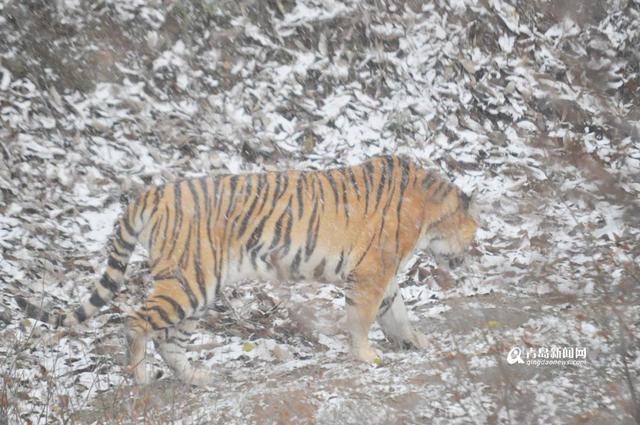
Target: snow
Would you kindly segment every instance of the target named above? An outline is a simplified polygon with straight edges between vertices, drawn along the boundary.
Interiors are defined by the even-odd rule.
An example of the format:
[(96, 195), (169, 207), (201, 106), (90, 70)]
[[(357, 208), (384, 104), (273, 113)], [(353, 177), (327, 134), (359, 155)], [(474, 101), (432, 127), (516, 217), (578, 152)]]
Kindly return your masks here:
[(113, 232), (113, 227), (116, 220), (121, 213), (121, 208), (116, 202), (98, 211), (85, 211), (79, 218), (88, 224), (90, 231), (84, 232), (79, 242), (86, 241), (86, 248), (93, 252), (99, 252), (104, 249), (110, 236)]
[[(640, 22), (639, 2), (606, 2), (601, 11), (567, 10), (552, 2), (454, 0), (417, 3), (300, 0), (239, 6), (232, 2), (178, 3), (110, 0), (90, 9), (75, 0), (43, 5), (41, 14), (56, 24), (49, 27), (27, 6), (0, 1), (0, 121), (0, 300), (16, 321), (0, 321), (0, 350), (15, 361), (0, 371), (11, 405), (8, 422), (65, 422), (60, 405), (67, 396), (81, 422), (136, 422), (144, 415), (131, 400), (145, 400), (145, 393), (133, 395), (124, 366), (123, 310), (141, 300), (148, 277), (144, 256), (134, 256), (126, 291), (85, 326), (70, 331), (50, 330), (23, 318), (12, 298), (19, 293), (50, 308), (71, 308), (86, 294), (104, 266), (108, 237), (129, 193), (183, 176), (296, 168), (321, 169), (338, 164), (355, 164), (373, 155), (397, 151), (439, 171), (469, 193), (474, 191), (480, 223), (476, 244), (461, 270), (443, 270), (425, 253), (419, 253), (399, 279), (412, 319), (432, 342), (424, 351), (399, 351), (388, 343), (376, 325), (370, 334), (384, 359), (377, 369), (351, 361), (341, 324), (344, 300), (335, 286), (288, 285), (293, 289), (249, 282), (225, 293), (238, 314), (228, 312), (203, 319), (202, 334), (192, 343), (212, 346), (192, 352), (194, 359), (219, 372), (222, 379), (209, 390), (180, 387), (166, 369), (151, 398), (149, 411), (167, 418), (167, 394), (173, 394), (182, 423), (221, 421), (230, 423), (263, 422), (266, 410), (286, 422), (385, 422), (389, 416), (406, 423), (509, 422), (534, 417), (537, 422), (631, 422), (630, 392), (618, 352), (624, 344), (632, 381), (638, 379), (640, 300), (639, 279), (640, 119), (638, 53)], [(506, 355), (513, 346), (589, 346), (588, 365), (579, 369), (506, 366)], [(123, 395), (126, 407), (107, 415), (99, 407)], [(50, 58), (34, 45), (49, 39)], [(271, 396), (277, 381), (277, 396), (289, 403), (283, 408)], [(517, 390), (504, 395), (506, 381)]]

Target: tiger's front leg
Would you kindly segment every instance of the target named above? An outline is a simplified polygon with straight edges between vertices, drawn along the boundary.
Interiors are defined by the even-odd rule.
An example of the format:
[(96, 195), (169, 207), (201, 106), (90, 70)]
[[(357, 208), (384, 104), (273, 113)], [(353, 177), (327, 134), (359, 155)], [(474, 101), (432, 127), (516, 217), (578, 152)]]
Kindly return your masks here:
[(406, 307), (396, 281), (393, 281), (389, 286), (380, 306), (377, 318), (387, 339), (399, 347), (404, 349), (413, 348), (421, 349), (427, 346), (428, 340), (426, 336), (413, 328), (409, 321)]
[(379, 354), (370, 346), (368, 338), (368, 332), (377, 314), (381, 302), (384, 297), (390, 278), (386, 276), (375, 273), (375, 270), (367, 271), (354, 271), (350, 277), (351, 283), (347, 290), (345, 295), (348, 331), (351, 337), (351, 350), (353, 355), (359, 360), (369, 363), (373, 363), (380, 360)]

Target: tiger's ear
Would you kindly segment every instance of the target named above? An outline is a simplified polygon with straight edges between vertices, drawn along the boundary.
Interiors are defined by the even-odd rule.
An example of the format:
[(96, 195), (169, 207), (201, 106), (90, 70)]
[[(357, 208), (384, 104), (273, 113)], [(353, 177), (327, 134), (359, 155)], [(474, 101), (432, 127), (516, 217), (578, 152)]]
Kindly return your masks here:
[(473, 203), (475, 191), (470, 195), (468, 195), (464, 192), (461, 193), (461, 198), (463, 207), (465, 211), (468, 211), (470, 206)]
[(470, 208), (473, 208), (476, 204), (477, 206), (478, 195), (479, 191), (478, 188), (474, 188), (471, 193), (470, 198)]
[(465, 209), (473, 218), (477, 220), (483, 215), (481, 209), (482, 211), (482, 206), (478, 204), (479, 188), (474, 188), (470, 195), (463, 194), (462, 198), (462, 202)]

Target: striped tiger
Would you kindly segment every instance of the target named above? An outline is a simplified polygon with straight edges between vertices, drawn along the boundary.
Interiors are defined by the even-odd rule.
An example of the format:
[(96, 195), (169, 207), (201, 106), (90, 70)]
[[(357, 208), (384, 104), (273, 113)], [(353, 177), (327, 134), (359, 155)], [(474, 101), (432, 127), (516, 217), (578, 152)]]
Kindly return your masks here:
[(193, 366), (187, 358), (186, 349), (199, 317), (219, 294), (224, 285), (242, 280), (311, 281), (341, 283), (344, 289), (348, 329), (352, 352), (357, 359), (367, 362), (379, 362), (378, 354), (369, 344), (368, 331), (376, 317), (388, 339), (403, 347), (424, 347), (428, 339), (409, 324), (407, 312), (394, 277), (416, 250), (427, 249), (439, 257), (460, 258), (473, 239), (477, 225), (469, 210), (469, 197), (442, 177), (398, 156), (380, 156), (361, 164), (322, 171), (290, 171), (240, 175), (219, 175), (186, 179), (148, 189), (129, 204), (116, 224), (106, 270), (87, 301), (70, 314), (55, 314), (44, 311), (19, 296), (16, 300), (27, 316), (58, 326), (72, 326), (92, 316), (118, 293), (131, 254), (136, 244), (141, 244), (148, 252), (153, 288), (141, 307), (125, 319), (130, 369), (137, 383), (148, 383), (145, 353), (147, 338), (152, 338), (162, 358), (181, 381), (197, 385), (207, 385), (215, 379), (211, 371)]

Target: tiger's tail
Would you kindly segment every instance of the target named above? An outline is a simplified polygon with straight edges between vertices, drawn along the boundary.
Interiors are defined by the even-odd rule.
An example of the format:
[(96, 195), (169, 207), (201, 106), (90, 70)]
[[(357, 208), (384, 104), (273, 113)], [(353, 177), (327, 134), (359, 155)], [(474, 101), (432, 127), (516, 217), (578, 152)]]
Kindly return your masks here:
[(92, 316), (111, 300), (117, 293), (123, 281), (127, 266), (132, 253), (138, 240), (137, 236), (139, 232), (135, 230), (134, 222), (139, 221), (131, 218), (136, 216), (136, 211), (130, 206), (116, 223), (114, 233), (111, 239), (111, 248), (105, 272), (97, 283), (89, 299), (84, 302), (72, 313), (51, 313), (28, 301), (20, 295), (16, 295), (15, 299), (19, 307), (25, 312), (26, 316), (52, 325), (56, 328), (62, 326), (72, 326), (82, 322)]

